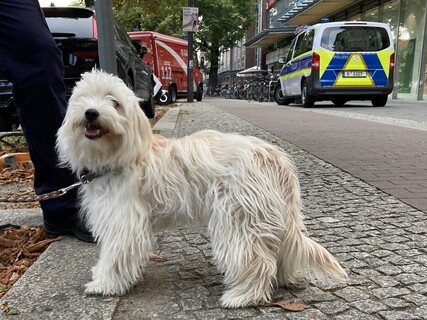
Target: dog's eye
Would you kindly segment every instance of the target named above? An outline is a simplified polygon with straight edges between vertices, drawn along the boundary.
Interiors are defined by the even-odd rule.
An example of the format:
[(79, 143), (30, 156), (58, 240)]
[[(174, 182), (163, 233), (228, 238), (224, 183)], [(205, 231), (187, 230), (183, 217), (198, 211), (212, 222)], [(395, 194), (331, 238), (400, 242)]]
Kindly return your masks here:
[(110, 99), (113, 104), (113, 107), (117, 109), (120, 105), (118, 101), (115, 97), (111, 95), (107, 95), (107, 98)]
[(120, 106), (118, 101), (116, 100), (112, 100), (113, 104), (113, 107), (116, 109)]

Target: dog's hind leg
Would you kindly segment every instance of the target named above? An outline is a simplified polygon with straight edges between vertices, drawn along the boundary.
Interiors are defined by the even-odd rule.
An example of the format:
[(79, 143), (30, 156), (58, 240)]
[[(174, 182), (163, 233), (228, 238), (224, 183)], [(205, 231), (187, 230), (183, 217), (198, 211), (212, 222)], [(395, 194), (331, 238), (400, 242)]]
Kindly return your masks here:
[(212, 242), (214, 257), (220, 271), (224, 273), (224, 283), (226, 290), (221, 299), (222, 306), (228, 308), (235, 308), (266, 303), (270, 300), (277, 270), (276, 255), (277, 247), (274, 243), (275, 239), (268, 234), (264, 236), (259, 234), (259, 230), (255, 230), (247, 221), (235, 221), (237, 213), (232, 213), (233, 216), (227, 215), (222, 215), (220, 219), (211, 219), (209, 226)]

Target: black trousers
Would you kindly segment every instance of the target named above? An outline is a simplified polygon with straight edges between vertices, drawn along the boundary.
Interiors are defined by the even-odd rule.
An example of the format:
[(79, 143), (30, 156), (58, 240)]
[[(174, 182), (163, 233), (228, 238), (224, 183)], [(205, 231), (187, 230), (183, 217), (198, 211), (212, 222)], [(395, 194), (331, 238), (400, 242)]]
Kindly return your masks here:
[[(37, 0), (0, 0), (0, 71), (13, 85), (14, 98), (23, 131), (28, 144), (30, 155), (35, 168), (34, 188), (37, 194), (41, 194), (55, 190), (73, 183), (75, 179), (70, 170), (57, 167), (57, 157), (55, 149), (56, 133), (62, 122), (66, 111), (65, 88), (63, 77), (64, 71), (61, 53), (51, 35)], [(41, 202), (45, 223), (56, 224), (64, 222), (76, 214), (78, 208), (76, 200), (76, 191), (63, 197)]]

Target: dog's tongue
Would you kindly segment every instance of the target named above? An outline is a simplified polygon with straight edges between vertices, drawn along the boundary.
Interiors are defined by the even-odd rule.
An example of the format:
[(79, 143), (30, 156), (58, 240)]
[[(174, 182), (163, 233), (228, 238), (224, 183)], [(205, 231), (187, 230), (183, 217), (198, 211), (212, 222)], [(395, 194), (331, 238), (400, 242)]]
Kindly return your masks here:
[(90, 123), (86, 125), (85, 136), (90, 139), (93, 138), (97, 138), (102, 135), (101, 132), (101, 130), (99, 126), (92, 124), (91, 125)]

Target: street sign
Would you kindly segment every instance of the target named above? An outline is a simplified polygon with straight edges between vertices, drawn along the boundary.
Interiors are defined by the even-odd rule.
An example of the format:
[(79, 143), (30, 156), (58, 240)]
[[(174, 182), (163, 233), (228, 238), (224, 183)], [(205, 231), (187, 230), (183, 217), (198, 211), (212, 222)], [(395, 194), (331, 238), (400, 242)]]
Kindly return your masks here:
[(183, 7), (183, 31), (186, 32), (197, 32), (198, 24), (198, 9), (200, 8), (194, 7)]

